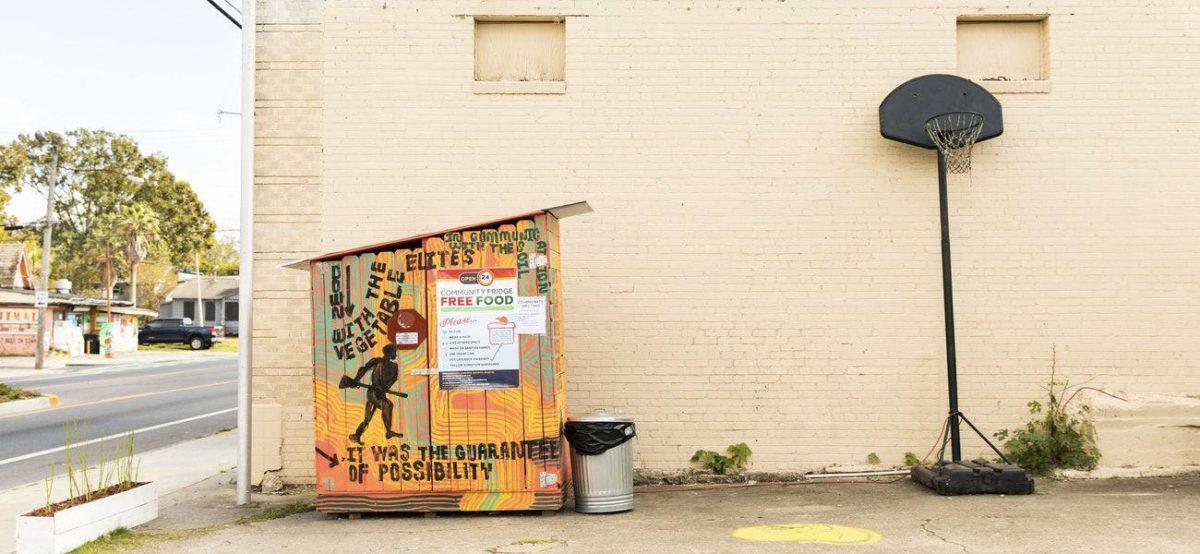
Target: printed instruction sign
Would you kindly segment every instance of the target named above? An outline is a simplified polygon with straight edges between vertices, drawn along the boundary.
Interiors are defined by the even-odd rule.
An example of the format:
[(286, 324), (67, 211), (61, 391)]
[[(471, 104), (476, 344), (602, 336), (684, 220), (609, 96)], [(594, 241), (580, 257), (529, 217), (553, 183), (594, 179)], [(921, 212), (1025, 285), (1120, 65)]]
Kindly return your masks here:
[(547, 299), (543, 296), (517, 296), (514, 318), (517, 334), (523, 334), (542, 335), (546, 334)]
[(517, 299), (516, 267), (510, 268), (444, 269), (437, 270), (438, 358), (439, 381), (441, 390), (480, 390), (514, 388), (519, 386), (520, 357), (517, 325), (515, 318)]

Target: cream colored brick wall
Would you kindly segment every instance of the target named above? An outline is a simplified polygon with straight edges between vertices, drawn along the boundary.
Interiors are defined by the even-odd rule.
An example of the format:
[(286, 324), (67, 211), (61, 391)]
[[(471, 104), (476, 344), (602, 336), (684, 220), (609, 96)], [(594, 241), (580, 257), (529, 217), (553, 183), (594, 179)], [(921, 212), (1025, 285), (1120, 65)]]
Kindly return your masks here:
[[(1049, 93), (1003, 95), (1006, 135), (978, 147), (973, 175), (950, 183), (962, 407), (989, 431), (1020, 422), (1025, 402), (1040, 395), (1056, 347), (1060, 376), (1116, 390), (1200, 395), (1200, 185), (1200, 34), (1200, 12), (1192, 2), (982, 1), (768, 2), (417, 2), (261, 2), (257, 124), (255, 395), (285, 405), (284, 476), (293, 482), (311, 478), (308, 299), (305, 273), (277, 269), (281, 260), (580, 199), (590, 200), (597, 213), (562, 222), (571, 413), (602, 406), (628, 409), (640, 423), (635, 462), (643, 467), (681, 468), (694, 450), (747, 441), (757, 469), (799, 469), (860, 461), (874, 451), (887, 463), (929, 448), (945, 411), (935, 168), (932, 154), (885, 140), (877, 133), (877, 104), (896, 84), (923, 73), (956, 71), (955, 19), (965, 14), (1049, 14)], [(472, 93), (472, 15), (567, 15), (565, 95), (478, 95)]]
[(279, 267), (284, 262), (309, 255), (317, 246), (312, 238), (321, 234), (321, 143), (324, 87), (323, 79), (322, 2), (311, 0), (258, 2), (256, 96), (254, 320), (254, 404), (282, 404), (282, 444), (267, 442), (274, 437), (255, 436), (254, 451), (281, 451), (284, 463), (280, 474), (288, 483), (312, 480), (311, 333), (302, 323), (311, 316), (307, 274)]

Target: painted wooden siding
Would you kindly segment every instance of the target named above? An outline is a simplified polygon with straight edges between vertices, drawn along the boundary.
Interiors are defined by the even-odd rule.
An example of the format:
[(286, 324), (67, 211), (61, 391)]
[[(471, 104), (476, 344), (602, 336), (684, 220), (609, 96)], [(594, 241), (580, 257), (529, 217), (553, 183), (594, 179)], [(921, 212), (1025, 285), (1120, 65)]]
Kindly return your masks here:
[[(566, 408), (561, 326), (561, 283), (557, 276), (557, 221), (545, 214), (485, 229), (473, 229), (430, 238), (398, 250), (353, 255), (312, 265), (314, 422), (318, 507), (325, 511), (418, 511), (554, 509), (561, 505), (565, 482), (561, 430)], [(519, 296), (545, 295), (549, 308), (546, 335), (519, 335), (520, 377), (518, 388), (493, 390), (442, 390), (437, 370), (438, 327), (436, 286), (438, 269), (516, 268)], [(383, 358), (399, 313), (410, 309), (424, 317), (428, 333), (415, 349), (397, 351), (398, 378), (389, 390), (408, 396), (387, 395), (394, 405), (390, 427), (404, 436), (388, 438), (380, 411), (368, 421), (359, 446), (352, 437), (368, 411), (366, 390), (357, 386), (340, 387), (344, 377), (354, 378), (367, 361)], [(362, 382), (371, 382), (369, 371)]]

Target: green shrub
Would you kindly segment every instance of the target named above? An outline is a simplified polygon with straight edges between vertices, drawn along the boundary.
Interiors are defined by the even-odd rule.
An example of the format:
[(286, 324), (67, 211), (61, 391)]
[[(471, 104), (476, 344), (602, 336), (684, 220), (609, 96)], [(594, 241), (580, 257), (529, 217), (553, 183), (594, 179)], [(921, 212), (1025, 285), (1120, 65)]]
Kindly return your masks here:
[(1031, 418), (1023, 428), (998, 431), (994, 436), (1001, 442), (1007, 457), (1014, 463), (1029, 471), (1037, 473), (1047, 473), (1055, 469), (1068, 469), (1091, 470), (1097, 466), (1101, 455), (1096, 445), (1095, 430), (1089, 406), (1084, 405), (1077, 412), (1070, 409), (1071, 402), (1079, 392), (1086, 389), (1109, 394), (1091, 387), (1071, 387), (1067, 381), (1056, 381), (1052, 370), (1051, 379), (1047, 387), (1049, 397), (1046, 405), (1034, 400), (1027, 404)]
[(690, 461), (696, 463), (716, 474), (725, 474), (729, 469), (740, 470), (745, 468), (751, 455), (751, 449), (743, 442), (728, 446), (726, 450), (726, 456), (713, 451), (703, 450), (697, 450)]
[(874, 451), (868, 454), (866, 459), (866, 463), (872, 465), (878, 465), (880, 462), (880, 458)]
[(904, 464), (907, 466), (912, 466), (919, 465), (920, 461), (918, 457), (912, 452), (905, 452), (904, 457)]

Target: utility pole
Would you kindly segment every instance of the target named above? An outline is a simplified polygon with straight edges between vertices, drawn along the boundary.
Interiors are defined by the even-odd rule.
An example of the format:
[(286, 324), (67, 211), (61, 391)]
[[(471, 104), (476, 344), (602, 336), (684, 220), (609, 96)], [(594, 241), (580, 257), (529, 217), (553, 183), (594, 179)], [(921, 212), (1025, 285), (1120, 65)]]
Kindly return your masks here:
[(35, 303), (39, 303), (36, 344), (35, 369), (43, 369), (46, 347), (47, 305), (48, 297), (49, 275), (51, 266), (52, 244), (52, 233), (55, 189), (58, 177), (58, 154), (57, 145), (52, 143), (51, 150), (51, 160), (48, 178), (46, 215), (44, 224), (41, 260), (40, 288), (35, 293)]
[(115, 357), (112, 347), (112, 338), (115, 328), (112, 313), (113, 289), (115, 285), (112, 267), (112, 259), (111, 246), (106, 243), (105, 250), (105, 276), (106, 298), (106, 323), (109, 329), (108, 336), (108, 348), (105, 352), (105, 358), (111, 358)]

